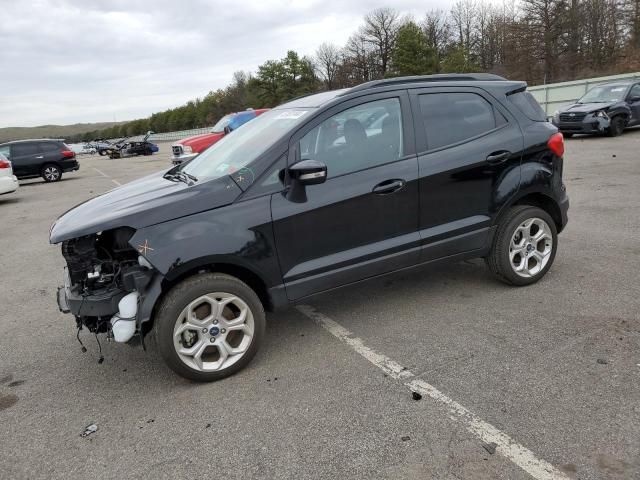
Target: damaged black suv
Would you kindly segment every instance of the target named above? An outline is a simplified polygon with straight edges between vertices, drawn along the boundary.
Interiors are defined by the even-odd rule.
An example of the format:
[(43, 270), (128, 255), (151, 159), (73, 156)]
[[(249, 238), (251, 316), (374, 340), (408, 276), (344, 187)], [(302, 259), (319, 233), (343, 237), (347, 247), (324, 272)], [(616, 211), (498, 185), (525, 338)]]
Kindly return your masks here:
[(526, 89), (526, 84), (484, 74), (459, 74), (387, 79), (299, 98), (261, 115), (190, 162), (138, 180), (83, 203), (61, 216), (51, 228), (50, 242), (61, 243), (66, 264), (65, 285), (58, 290), (59, 308), (74, 315), (78, 327), (109, 335), (118, 342), (142, 340), (154, 330), (157, 346), (169, 366), (183, 377), (207, 381), (221, 378), (240, 370), (255, 354), (265, 332), (265, 312), (298, 302), (314, 294), (398, 270), (450, 260), (484, 257), (490, 270), (501, 280), (518, 287), (536, 282), (550, 269), (556, 253), (559, 233), (567, 222), (568, 200), (562, 178), (564, 140)]

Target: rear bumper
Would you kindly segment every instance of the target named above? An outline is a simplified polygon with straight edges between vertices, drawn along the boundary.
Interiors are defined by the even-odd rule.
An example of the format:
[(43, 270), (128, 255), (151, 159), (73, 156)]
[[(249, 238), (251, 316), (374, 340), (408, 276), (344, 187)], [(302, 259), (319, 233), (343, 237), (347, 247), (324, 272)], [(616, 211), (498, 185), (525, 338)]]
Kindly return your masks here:
[(560, 210), (561, 218), (561, 227), (559, 230), (559, 232), (563, 230), (566, 226), (568, 222), (568, 211), (570, 204), (569, 198), (567, 194), (565, 189), (558, 205)]
[(17, 177), (13, 174), (12, 176), (0, 177), (0, 195), (10, 193), (16, 191), (19, 185)]
[(62, 165), (63, 172), (68, 172), (75, 171), (79, 170), (80, 166), (77, 160), (72, 160), (74, 161), (64, 162)]

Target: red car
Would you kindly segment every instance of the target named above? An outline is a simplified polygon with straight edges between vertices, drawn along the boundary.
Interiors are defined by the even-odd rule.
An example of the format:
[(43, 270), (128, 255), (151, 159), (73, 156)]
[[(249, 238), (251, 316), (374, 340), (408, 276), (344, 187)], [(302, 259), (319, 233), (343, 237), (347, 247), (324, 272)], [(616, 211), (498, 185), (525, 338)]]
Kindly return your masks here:
[(227, 134), (260, 115), (269, 109), (247, 109), (249, 110), (226, 115), (217, 122), (212, 128), (210, 133), (193, 136), (184, 139), (172, 145), (173, 158), (172, 161), (175, 166), (193, 158), (206, 149), (218, 141)]

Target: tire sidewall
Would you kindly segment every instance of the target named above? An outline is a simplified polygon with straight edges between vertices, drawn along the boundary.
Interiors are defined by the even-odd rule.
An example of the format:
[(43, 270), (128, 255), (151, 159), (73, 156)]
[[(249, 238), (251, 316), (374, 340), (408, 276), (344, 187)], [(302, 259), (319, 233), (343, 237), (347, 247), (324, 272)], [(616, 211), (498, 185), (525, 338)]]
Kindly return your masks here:
[[(520, 211), (507, 221), (503, 227), (500, 235), (498, 241), (502, 243), (499, 247), (500, 256), (498, 262), (501, 273), (508, 281), (514, 285), (522, 286), (535, 283), (543, 277), (551, 267), (554, 261), (558, 247), (558, 241), (557, 228), (555, 223), (551, 216), (545, 211), (537, 207), (529, 207)], [(523, 277), (519, 275), (513, 270), (509, 256), (509, 250), (512, 237), (517, 227), (526, 220), (532, 218), (539, 218), (545, 221), (551, 229), (553, 245), (551, 255), (546, 265), (539, 273), (532, 277)]]
[(624, 120), (622, 116), (619, 115), (612, 118), (609, 129), (609, 136), (614, 137), (621, 135), (624, 129)]
[[(235, 277), (223, 274), (199, 274), (185, 280), (171, 289), (164, 297), (159, 307), (154, 321), (155, 341), (160, 354), (171, 369), (181, 376), (191, 380), (204, 382), (217, 380), (232, 375), (247, 365), (255, 355), (264, 337), (266, 321), (264, 309), (258, 297), (252, 289)], [(213, 372), (202, 372), (195, 370), (183, 363), (175, 349), (173, 335), (176, 321), (183, 309), (192, 301), (201, 296), (214, 292), (224, 292), (232, 294), (242, 299), (251, 310), (254, 321), (254, 334), (251, 345), (245, 354), (231, 366), (221, 371)]]

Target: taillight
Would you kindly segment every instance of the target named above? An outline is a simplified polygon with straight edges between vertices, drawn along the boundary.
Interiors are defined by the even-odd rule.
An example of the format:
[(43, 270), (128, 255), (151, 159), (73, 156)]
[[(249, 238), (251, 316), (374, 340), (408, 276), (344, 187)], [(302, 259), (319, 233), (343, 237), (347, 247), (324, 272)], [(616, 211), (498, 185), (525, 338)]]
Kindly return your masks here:
[(11, 163), (9, 161), (2, 159), (0, 159), (0, 169), (6, 169), (11, 167)]
[(62, 150), (61, 152), (63, 156), (63, 157), (67, 158), (71, 158), (75, 157), (75, 153), (73, 151), (69, 150)]
[(558, 157), (562, 157), (564, 153), (564, 139), (563, 134), (559, 132), (552, 135), (549, 139), (547, 143), (548, 148)]

